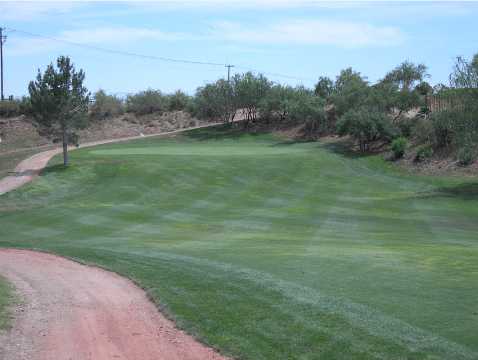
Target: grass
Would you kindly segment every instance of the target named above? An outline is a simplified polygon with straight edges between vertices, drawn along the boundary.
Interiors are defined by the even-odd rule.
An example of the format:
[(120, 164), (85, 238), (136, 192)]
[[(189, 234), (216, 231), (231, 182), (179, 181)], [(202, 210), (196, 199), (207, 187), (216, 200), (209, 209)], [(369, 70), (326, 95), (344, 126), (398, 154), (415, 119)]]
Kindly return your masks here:
[(10, 307), (13, 301), (13, 293), (11, 285), (2, 277), (0, 275), (0, 332), (7, 329), (10, 325), (11, 315), (10, 311)]
[(64, 170), (58, 157), (35, 183), (0, 197), (0, 246), (42, 249), (108, 268), (136, 280), (178, 325), (227, 354), (248, 359), (478, 359), (478, 184), (468, 179), (411, 176), (397, 171), (378, 157), (353, 157), (338, 153), (319, 143), (296, 143), (284, 141), (269, 135), (243, 135), (221, 129), (203, 130), (168, 139), (150, 139), (83, 149), (71, 153), (72, 166)]

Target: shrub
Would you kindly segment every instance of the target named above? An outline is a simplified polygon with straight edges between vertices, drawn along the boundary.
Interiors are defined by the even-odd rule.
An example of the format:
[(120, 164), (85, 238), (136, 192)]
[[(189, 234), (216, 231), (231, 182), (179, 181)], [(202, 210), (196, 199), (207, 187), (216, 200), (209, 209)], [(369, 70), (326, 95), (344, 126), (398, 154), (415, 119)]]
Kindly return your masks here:
[(365, 108), (349, 111), (342, 116), (337, 123), (337, 130), (340, 135), (350, 135), (358, 141), (361, 152), (367, 151), (371, 142), (378, 140), (382, 140), (389, 141), (396, 131), (392, 127), (389, 117), (385, 113)]
[(232, 121), (237, 109), (236, 98), (234, 95), (232, 86), (227, 81), (220, 79), (214, 83), (208, 84), (197, 89), (193, 105), (188, 106), (190, 112), (195, 116), (201, 119), (205, 119), (215, 121), (220, 120), (224, 122)]
[(411, 133), (413, 137), (418, 144), (430, 144), (434, 143), (435, 136), (433, 124), (430, 120), (424, 118), (420, 118), (415, 121)]
[(310, 91), (302, 87), (298, 87), (289, 101), (289, 115), (290, 120), (296, 123), (305, 123), (304, 129), (307, 137), (314, 138), (322, 132), (326, 130), (326, 123), (325, 100), (316, 96)]
[(291, 103), (296, 91), (293, 87), (289, 86), (285, 86), (278, 84), (271, 87), (266, 96), (264, 96), (258, 105), (258, 110), (260, 114), (261, 118), (265, 119), (269, 121), (273, 119), (278, 119), (281, 121), (288, 120), (289, 118)]
[(431, 145), (430, 144), (426, 144), (419, 147), (418, 147), (416, 155), (414, 160), (417, 162), (421, 162), (426, 160), (432, 157), (433, 155), (433, 149)]
[(406, 138), (402, 137), (398, 137), (392, 141), (391, 148), (395, 158), (396, 159), (402, 158), (405, 152), (408, 142)]
[(370, 89), (366, 80), (360, 73), (355, 71), (351, 68), (346, 69), (341, 71), (340, 75), (336, 79), (333, 93), (331, 97), (331, 100), (335, 107), (335, 111), (339, 117), (348, 112), (358, 108), (364, 103), (369, 95)]
[(188, 106), (191, 101), (190, 97), (183, 92), (179, 90), (178, 89), (175, 93), (167, 96), (167, 106), (169, 111), (175, 111), (186, 110)]
[(460, 165), (467, 166), (473, 163), (474, 160), (476, 155), (474, 150), (472, 146), (468, 145), (465, 145), (458, 150), (457, 155), (458, 160)]
[(19, 102), (15, 100), (3, 100), (5, 101), (0, 101), (0, 117), (4, 117), (6, 118), (10, 117), (19, 116), (20, 114), (20, 109)]
[(149, 89), (127, 97), (126, 104), (126, 111), (134, 113), (137, 115), (142, 115), (149, 114), (157, 112), (162, 112), (167, 110), (167, 98), (158, 90), (153, 90)]
[(449, 147), (454, 139), (453, 120), (455, 116), (455, 112), (450, 110), (444, 110), (446, 111), (435, 112), (431, 114), (430, 119), (433, 129), (434, 133), (434, 137), (433, 141), (436, 148), (440, 148)]
[(124, 113), (124, 106), (123, 101), (115, 96), (108, 95), (101, 89), (94, 94), (94, 102), (90, 109), (90, 116), (94, 119), (100, 120), (120, 115)]

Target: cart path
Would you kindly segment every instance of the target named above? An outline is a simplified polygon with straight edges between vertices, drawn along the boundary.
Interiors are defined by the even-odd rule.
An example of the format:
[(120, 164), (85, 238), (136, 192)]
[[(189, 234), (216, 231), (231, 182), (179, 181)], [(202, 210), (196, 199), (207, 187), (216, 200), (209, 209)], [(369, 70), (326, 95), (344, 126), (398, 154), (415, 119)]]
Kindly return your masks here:
[(174, 323), (163, 316), (149, 300), (144, 292), (130, 281), (114, 273), (94, 267), (88, 266), (57, 256), (45, 253), (25, 250), (7, 249), (0, 249), (0, 273), (12, 283), (22, 299), (22, 303), (16, 310), (14, 325), (12, 330), (0, 336), (0, 359), (5, 360), (109, 360), (113, 359), (150, 360), (170, 360), (203, 359), (221, 360), (225, 358), (175, 327)]

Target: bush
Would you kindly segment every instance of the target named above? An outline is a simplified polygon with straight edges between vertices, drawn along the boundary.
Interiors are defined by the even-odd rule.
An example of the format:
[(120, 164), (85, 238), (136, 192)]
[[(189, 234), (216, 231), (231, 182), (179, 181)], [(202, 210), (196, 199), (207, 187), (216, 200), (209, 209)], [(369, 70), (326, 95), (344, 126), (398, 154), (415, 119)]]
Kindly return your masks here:
[(378, 140), (383, 140), (388, 141), (393, 137), (396, 131), (394, 130), (386, 113), (380, 112), (365, 108), (349, 111), (342, 116), (337, 123), (337, 130), (340, 135), (350, 135), (359, 142), (360, 149), (361, 153), (367, 151), (371, 142)]
[(208, 84), (203, 87), (198, 88), (192, 105), (189, 105), (188, 108), (192, 115), (201, 119), (205, 119), (213, 121), (219, 121), (228, 122), (232, 120), (237, 109), (236, 98), (234, 95), (232, 86), (227, 81), (220, 79), (214, 83)]
[(400, 138), (397, 138), (392, 141), (391, 148), (395, 158), (396, 159), (402, 158), (405, 152), (408, 143), (407, 139), (403, 137), (398, 137)]
[(277, 119), (281, 121), (288, 120), (289, 118), (291, 103), (296, 91), (293, 87), (289, 86), (285, 86), (278, 84), (271, 87), (266, 96), (265, 95), (258, 105), (258, 110), (260, 114), (261, 118), (265, 119), (269, 121), (273, 119)]
[(293, 96), (289, 101), (289, 115), (290, 120), (296, 123), (305, 123), (304, 131), (307, 137), (314, 138), (318, 136), (322, 132), (326, 131), (327, 124), (326, 121), (327, 118), (325, 110), (325, 100), (316, 96), (310, 91), (304, 88), (300, 87), (295, 89)]
[(458, 150), (457, 155), (458, 160), (460, 165), (467, 166), (473, 163), (476, 155), (474, 150), (472, 146), (468, 145), (465, 145)]
[(454, 111), (447, 110), (445, 111), (435, 112), (431, 114), (430, 119), (433, 128), (434, 134), (433, 143), (436, 148), (445, 148), (449, 147), (452, 143), (454, 139), (453, 119), (456, 115)]
[(416, 155), (414, 160), (417, 162), (421, 162), (426, 160), (432, 157), (433, 155), (433, 149), (431, 145), (430, 144), (426, 144), (419, 147), (418, 147)]
[(4, 118), (19, 116), (20, 114), (20, 109), (19, 102), (15, 100), (3, 100), (5, 101), (0, 101), (0, 117), (6, 117)]
[(102, 120), (111, 117), (122, 115), (124, 112), (124, 106), (123, 101), (115, 96), (108, 95), (102, 90), (98, 90), (94, 95), (94, 102), (90, 109), (90, 115), (93, 119)]
[(175, 93), (167, 96), (167, 106), (169, 111), (175, 111), (186, 110), (188, 107), (191, 101), (190, 97), (178, 89)]
[(434, 129), (432, 122), (428, 119), (422, 118), (418, 118), (414, 123), (411, 133), (413, 138), (417, 144), (433, 144), (435, 136)]
[(127, 97), (126, 104), (126, 111), (134, 113), (137, 115), (141, 115), (150, 114), (157, 112), (162, 112), (167, 110), (167, 98), (158, 90), (153, 90), (149, 89)]

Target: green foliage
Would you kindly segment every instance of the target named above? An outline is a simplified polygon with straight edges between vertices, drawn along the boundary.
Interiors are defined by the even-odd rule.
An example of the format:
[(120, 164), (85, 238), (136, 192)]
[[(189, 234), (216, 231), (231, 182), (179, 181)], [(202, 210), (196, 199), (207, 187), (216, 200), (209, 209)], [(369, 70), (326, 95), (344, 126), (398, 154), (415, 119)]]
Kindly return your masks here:
[(19, 116), (20, 114), (20, 109), (18, 101), (12, 100), (3, 100), (5, 101), (0, 101), (0, 117), (8, 118), (11, 117)]
[(420, 145), (417, 149), (417, 151), (415, 157), (415, 161), (418, 162), (422, 162), (432, 157), (433, 155), (433, 147), (429, 144), (423, 144), (425, 145)]
[(421, 95), (424, 96), (429, 95), (433, 93), (433, 88), (429, 83), (425, 81), (421, 81), (418, 85), (415, 86), (415, 90)]
[(94, 95), (94, 102), (90, 109), (90, 115), (93, 119), (100, 120), (121, 115), (124, 113), (124, 104), (122, 100), (115, 96), (106, 94), (105, 91), (100, 89)]
[(436, 148), (445, 148), (449, 147), (452, 143), (454, 139), (454, 118), (457, 114), (457, 112), (450, 110), (446, 110), (444, 111), (431, 113), (430, 120), (433, 127), (434, 133), (433, 143)]
[(329, 78), (328, 77), (320, 76), (318, 81), (315, 87), (315, 95), (316, 95), (324, 99), (329, 99), (332, 94), (333, 94), (334, 90), (334, 85), (333, 81)]
[(126, 103), (126, 111), (133, 113), (137, 115), (143, 115), (155, 113), (161, 113), (168, 110), (168, 105), (167, 98), (158, 90), (148, 89), (148, 90), (139, 92), (139, 93), (127, 96)]
[(75, 129), (85, 127), (87, 123), (87, 119), (89, 99), (89, 92), (83, 85), (85, 73), (81, 70), (77, 72), (69, 57), (62, 56), (57, 59), (56, 67), (51, 63), (42, 75), (39, 69), (36, 80), (29, 83), (29, 90), (32, 116), (43, 133), (43, 131), (48, 135), (57, 135), (61, 136), (63, 144), (64, 165), (68, 165), (67, 146), (69, 139), (75, 138)]
[(256, 75), (250, 72), (243, 74), (235, 74), (231, 80), (232, 91), (234, 99), (233, 102), (237, 109), (242, 109), (246, 119), (246, 125), (247, 127), (247, 122), (257, 120), (258, 112), (261, 100), (265, 98), (268, 92), (272, 87), (272, 83), (262, 74)]
[(0, 117), (6, 117), (4, 118), (14, 117), (22, 115), (27, 115), (31, 113), (30, 99), (27, 97), (22, 97), (21, 99), (17, 99), (0, 101)]
[(350, 110), (356, 109), (362, 105), (366, 100), (369, 94), (370, 89), (367, 81), (363, 78), (359, 72), (355, 72), (352, 68), (348, 68), (341, 71), (340, 75), (337, 78), (335, 84), (335, 91), (331, 97), (331, 101), (335, 107), (335, 111), (338, 117), (341, 116)]
[(167, 96), (168, 111), (175, 111), (186, 110), (190, 104), (191, 102), (191, 98), (183, 92), (180, 90), (178, 90), (172, 94), (168, 95)]
[(478, 54), (475, 55), (471, 62), (460, 56), (456, 58), (452, 73), (450, 75), (450, 82), (453, 87), (458, 88), (467, 88), (478, 89)]
[(472, 146), (468, 144), (466, 144), (459, 149), (457, 153), (457, 157), (460, 164), (464, 166), (467, 166), (473, 163), (476, 158), (476, 152), (475, 147)]
[(399, 137), (395, 139), (394, 139), (391, 144), (391, 148), (395, 159), (399, 159), (403, 157), (405, 153), (408, 143), (407, 139), (403, 137)]
[(350, 135), (359, 142), (361, 152), (367, 151), (371, 142), (379, 140), (384, 140), (389, 141), (394, 134), (394, 131), (389, 118), (385, 113), (372, 110), (366, 108), (362, 108), (358, 110), (351, 110), (342, 116), (337, 123), (337, 130), (340, 135)]
[(227, 122), (232, 121), (238, 107), (237, 103), (237, 99), (234, 93), (233, 88), (227, 81), (220, 79), (214, 83), (208, 84), (197, 89), (194, 101), (194, 106), (190, 106), (190, 112), (192, 109), (192, 114), (202, 119)]
[(261, 117), (268, 120), (277, 119), (280, 121), (287, 121), (296, 124), (305, 123), (304, 129), (307, 137), (316, 137), (319, 133), (327, 130), (327, 126), (325, 108), (325, 100), (317, 96), (311, 91), (303, 87), (299, 87), (293, 88), (289, 86), (273, 85), (265, 97), (261, 101), (258, 107)]
[(266, 96), (262, 98), (258, 105), (258, 110), (260, 113), (261, 117), (269, 121), (278, 117), (279, 121), (289, 120), (291, 105), (295, 96), (296, 91), (293, 87), (276, 84), (271, 87)]
[(305, 123), (304, 129), (307, 136), (313, 138), (318, 136), (322, 132), (326, 131), (327, 129), (325, 106), (325, 101), (321, 98), (316, 96), (309, 90), (302, 87), (297, 87), (294, 92), (294, 96), (289, 100), (289, 116), (290, 120), (296, 123)]
[(434, 144), (435, 133), (433, 124), (429, 118), (417, 118), (413, 123), (413, 127), (411, 132), (411, 136), (417, 144)]
[(405, 61), (399, 65), (394, 69), (387, 74), (383, 80), (383, 82), (389, 82), (395, 84), (402, 91), (411, 92), (417, 83), (422, 82), (424, 78), (428, 76), (427, 71), (427, 67), (423, 64), (414, 64), (408, 61)]

